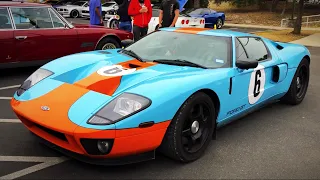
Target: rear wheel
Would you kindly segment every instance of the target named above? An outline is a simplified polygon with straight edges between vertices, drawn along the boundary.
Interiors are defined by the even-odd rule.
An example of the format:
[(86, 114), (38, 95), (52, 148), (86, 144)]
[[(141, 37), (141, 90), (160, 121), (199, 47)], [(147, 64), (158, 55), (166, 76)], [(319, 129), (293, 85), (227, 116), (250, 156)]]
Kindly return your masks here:
[(119, 21), (115, 19), (113, 20), (111, 20), (110, 24), (110, 28), (115, 29), (117, 29), (119, 26)]
[(101, 50), (112, 49), (121, 48), (120, 44), (119, 43), (115, 38), (109, 37), (105, 37), (107, 38), (102, 39), (99, 43), (96, 48), (96, 50)]
[(162, 143), (159, 149), (163, 154), (169, 157), (182, 162), (190, 162), (199, 159), (204, 153), (206, 149), (211, 141), (214, 130), (215, 122), (215, 109), (214, 104), (208, 95), (202, 92), (198, 92), (193, 95), (183, 104), (170, 124), (168, 128)]
[(309, 67), (309, 63), (307, 59), (305, 58), (304, 58), (299, 65), (293, 78), (289, 89), (285, 96), (281, 98), (281, 101), (287, 104), (295, 105), (300, 104), (303, 100), (306, 94), (308, 88), (309, 80), (309, 76), (310, 72)]

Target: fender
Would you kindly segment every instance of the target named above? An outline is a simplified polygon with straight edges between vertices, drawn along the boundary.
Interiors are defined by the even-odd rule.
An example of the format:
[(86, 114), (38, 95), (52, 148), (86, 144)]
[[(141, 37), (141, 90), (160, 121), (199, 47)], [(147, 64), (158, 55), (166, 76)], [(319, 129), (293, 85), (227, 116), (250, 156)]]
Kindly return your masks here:
[(121, 42), (120, 37), (119, 38), (116, 34), (110, 33), (112, 34), (109, 33), (107, 34), (106, 34), (99, 39), (96, 44), (94, 49), (96, 49), (101, 40), (107, 37), (114, 37), (119, 41), (117, 42)]

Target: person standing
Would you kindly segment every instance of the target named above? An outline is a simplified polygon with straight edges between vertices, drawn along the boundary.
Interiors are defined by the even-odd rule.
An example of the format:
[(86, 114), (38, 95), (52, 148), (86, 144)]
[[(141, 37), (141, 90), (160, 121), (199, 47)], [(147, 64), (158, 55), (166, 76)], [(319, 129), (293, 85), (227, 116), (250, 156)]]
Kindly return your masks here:
[(118, 14), (120, 18), (119, 21), (119, 29), (126, 30), (124, 31), (132, 32), (132, 20), (130, 16), (128, 14), (128, 9), (130, 1), (131, 0), (123, 0), (121, 4), (119, 5)]
[(90, 24), (93, 25), (95, 25), (104, 26), (102, 14), (102, 9), (101, 0), (90, 0), (89, 5), (90, 20)]
[(152, 15), (152, 9), (150, 0), (131, 0), (128, 10), (128, 14), (133, 17), (133, 27), (134, 41), (137, 41), (141, 38), (147, 34), (148, 30), (148, 25), (151, 19)]
[(164, 27), (175, 27), (175, 25), (180, 13), (179, 6), (179, 2), (176, 0), (163, 0), (160, 6), (159, 21), (159, 28)]

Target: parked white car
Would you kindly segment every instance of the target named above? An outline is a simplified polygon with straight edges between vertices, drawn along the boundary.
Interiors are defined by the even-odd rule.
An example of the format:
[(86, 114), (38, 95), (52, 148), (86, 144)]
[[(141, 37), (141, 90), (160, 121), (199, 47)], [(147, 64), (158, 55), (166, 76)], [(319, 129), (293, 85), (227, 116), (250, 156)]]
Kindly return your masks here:
[[(181, 13), (175, 25), (175, 27), (187, 27), (204, 28), (205, 26), (205, 19), (201, 17), (197, 18), (188, 16)], [(156, 30), (159, 26), (159, 18), (160, 9), (153, 9), (152, 12), (152, 17), (149, 23), (148, 28), (148, 33), (150, 33)]]
[(83, 9), (89, 6), (88, 1), (78, 1), (71, 4), (56, 7), (57, 12), (63, 16), (65, 17), (69, 17), (76, 18), (81, 17), (81, 13)]
[[(107, 2), (103, 4), (102, 5), (102, 17), (105, 17), (106, 13), (111, 10), (117, 10), (118, 8), (118, 6), (116, 2), (114, 1), (109, 1), (111, 2)], [(89, 7), (84, 7), (86, 8), (83, 8), (81, 13), (82, 15), (82, 17), (86, 18), (90, 18)]]

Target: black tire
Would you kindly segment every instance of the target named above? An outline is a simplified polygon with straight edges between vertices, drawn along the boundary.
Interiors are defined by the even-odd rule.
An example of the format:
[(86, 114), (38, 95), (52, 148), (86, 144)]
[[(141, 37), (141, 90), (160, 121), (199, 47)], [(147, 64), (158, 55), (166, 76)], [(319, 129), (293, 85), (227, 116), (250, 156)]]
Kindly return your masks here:
[(105, 16), (106, 12), (102, 12), (102, 19), (105, 20)]
[[(188, 98), (184, 104), (180, 108), (171, 122), (169, 126), (163, 139), (162, 143), (158, 149), (162, 153), (166, 156), (178, 161), (185, 163), (194, 161), (200, 158), (204, 153), (210, 142), (211, 142), (216, 123), (215, 117), (215, 109), (214, 104), (208, 95), (202, 92), (197, 92)], [(207, 110), (208, 115), (206, 119), (205, 123), (209, 123), (203, 126), (199, 125), (199, 130), (206, 133), (204, 133), (204, 142), (202, 142), (202, 147), (200, 144), (200, 148), (194, 152), (188, 152), (183, 145), (183, 138), (185, 138), (182, 134), (184, 127), (184, 123), (190, 124), (192, 123), (188, 123), (189, 117), (188, 115), (192, 115), (193, 108), (199, 104), (205, 104)], [(197, 135), (200, 131), (196, 132), (198, 133), (190, 132), (191, 135)], [(190, 127), (190, 131), (192, 131), (191, 125)], [(203, 131), (203, 128), (208, 130)]]
[(70, 17), (73, 18), (78, 18), (79, 16), (79, 12), (76, 10), (72, 10), (70, 13)]
[(119, 21), (115, 19), (113, 20), (111, 20), (110, 25), (110, 27), (108, 28), (117, 29), (118, 26), (119, 28)]
[[(308, 88), (309, 82), (310, 71), (308, 59), (304, 58), (303, 58), (299, 65), (293, 78), (289, 89), (287, 93), (280, 99), (283, 103), (292, 105), (296, 105), (300, 104), (303, 100), (306, 94)], [(299, 81), (299, 85), (298, 83)]]
[(121, 48), (120, 43), (114, 38), (110, 37), (106, 37), (102, 39), (98, 44), (96, 48), (96, 50), (103, 50), (104, 46), (108, 44), (109, 43), (111, 47), (111, 44), (115, 47), (111, 48), (107, 48), (105, 49), (110, 49)]
[(222, 18), (218, 18), (218, 21), (217, 19), (216, 25), (217, 29), (221, 29), (223, 26), (223, 22)]

